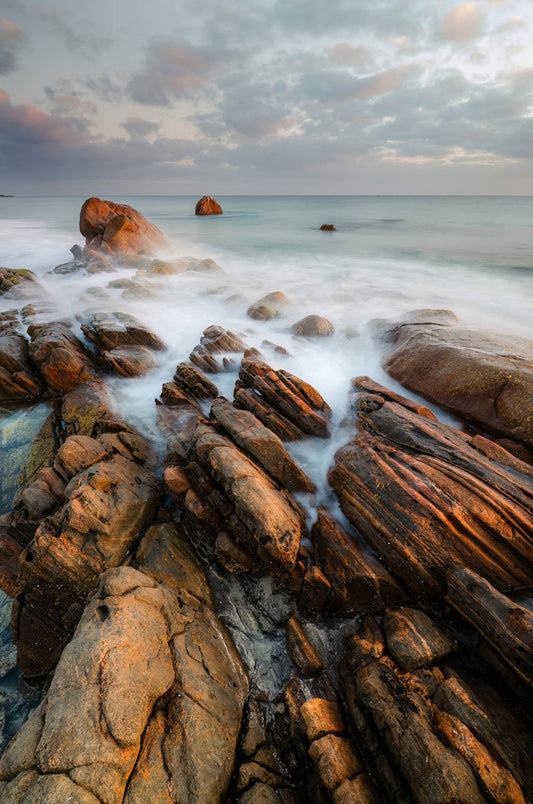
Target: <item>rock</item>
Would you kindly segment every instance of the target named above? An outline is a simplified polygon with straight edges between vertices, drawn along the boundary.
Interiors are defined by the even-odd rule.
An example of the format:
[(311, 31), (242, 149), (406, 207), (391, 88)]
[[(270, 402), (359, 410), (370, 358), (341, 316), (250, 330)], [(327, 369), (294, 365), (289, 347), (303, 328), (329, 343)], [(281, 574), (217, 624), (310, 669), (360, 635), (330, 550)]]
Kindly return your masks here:
[(365, 553), (328, 513), (324, 508), (319, 508), (317, 520), (312, 527), (311, 534), (315, 561), (331, 584), (331, 590), (325, 605), (328, 611), (338, 613), (350, 613), (382, 608), (387, 605), (402, 603), (405, 599), (405, 595), (383, 564), (367, 551)]
[(404, 386), (485, 430), (533, 446), (533, 342), (522, 338), (508, 337), (492, 332), (468, 329), (450, 320), (434, 319), (430, 311), (422, 311), (430, 315), (414, 315), (404, 321), (389, 323), (386, 336), (392, 347), (385, 364), (386, 370)]
[(365, 767), (360, 757), (355, 751), (351, 740), (330, 733), (312, 743), (309, 749), (309, 754), (317, 766), (320, 775), (326, 789), (330, 792), (336, 789), (345, 779), (351, 779), (363, 771)]
[(449, 570), (447, 577), (448, 581), (448, 593), (445, 599), (467, 619), (526, 683), (533, 686), (533, 612), (514, 602), (499, 592), (487, 581), (475, 573), (463, 567), (457, 567)]
[[(235, 394), (236, 405), (251, 410), (267, 427), (275, 420), (275, 431), (282, 439), (287, 436), (294, 438), (299, 432), (301, 438), (306, 434), (325, 438), (329, 437), (328, 419), (332, 416), (330, 408), (318, 392), (306, 382), (284, 370), (275, 371), (265, 362), (252, 354), (244, 353), (239, 374), (241, 383), (237, 384)], [(293, 427), (283, 428), (284, 422), (288, 419)], [(246, 393), (246, 388), (252, 389), (255, 393), (251, 395)]]
[[(478, 442), (453, 428), (418, 415), (395, 402), (384, 401), (378, 395), (368, 394), (361, 404), (358, 415), (360, 430), (352, 442), (338, 451), (329, 478), (347, 518), (383, 559), (391, 570), (417, 595), (440, 596), (446, 589), (446, 569), (455, 566), (465, 566), (484, 577), (497, 588), (529, 585), (532, 571), (533, 495), (530, 478), (519, 474), (520, 461), (509, 455), (513, 469), (493, 460), (478, 448)], [(531, 469), (523, 464), (526, 474)]]
[(40, 378), (36, 375), (34, 367), (30, 360), (28, 343), (25, 337), (15, 331), (0, 335), (0, 401), (13, 400), (30, 400), (40, 397), (43, 391), (43, 386)]
[(254, 303), (248, 308), (247, 313), (248, 317), (257, 320), (270, 320), (280, 316), (284, 308), (290, 304), (290, 301), (285, 294), (280, 291), (276, 291), (266, 295)]
[(434, 624), (428, 616), (418, 609), (404, 607), (397, 610), (389, 610), (385, 612), (383, 624), (388, 649), (398, 664), (407, 672), (412, 672), (423, 667), (427, 667), (440, 661), (454, 651), (457, 647), (456, 643), (438, 628)]
[(185, 394), (193, 399), (204, 399), (215, 398), (219, 395), (217, 387), (209, 379), (205, 377), (201, 371), (194, 366), (186, 363), (180, 363), (176, 368), (176, 372), (174, 376), (174, 382), (183, 390)]
[(47, 324), (30, 326), (28, 330), (31, 340), (29, 347), (29, 353), (31, 358), (38, 367), (48, 387), (54, 392), (61, 394), (70, 391), (83, 383), (98, 380), (96, 367), (91, 356), (80, 341), (65, 324), (57, 322)]
[(6, 786), (2, 795), (15, 804), (21, 804), (32, 795), (36, 801), (114, 802), (167, 801), (176, 800), (202, 802), (223, 800), (230, 782), (232, 765), (248, 685), (245, 673), (227, 632), (210, 607), (194, 596), (187, 586), (156, 582), (149, 574), (127, 567), (106, 571), (86, 609), (70, 644), (64, 649), (46, 698), (9, 746), (0, 763), (0, 778)]
[(314, 565), (305, 570), (299, 603), (300, 610), (305, 611), (322, 611), (331, 589), (331, 584), (320, 569)]
[(195, 272), (201, 272), (203, 273), (215, 271), (216, 272), (223, 272), (221, 267), (212, 259), (208, 258), (203, 260), (191, 259), (188, 260), (188, 270)]
[(352, 403), (357, 410), (360, 401), (364, 399), (367, 392), (377, 395), (388, 401), (396, 402), (406, 408), (421, 416), (428, 418), (434, 421), (438, 421), (437, 417), (433, 413), (429, 408), (415, 401), (394, 392), (373, 380), (367, 376), (359, 376), (351, 380), (351, 386), (354, 391), (352, 398)]
[(145, 347), (151, 350), (162, 351), (166, 349), (166, 345), (159, 337), (133, 316), (122, 312), (112, 313), (94, 313), (90, 315), (86, 323), (82, 323), (81, 328), (84, 333), (96, 346), (99, 352), (110, 351), (118, 347)]
[(203, 420), (203, 416), (197, 405), (192, 404), (177, 407), (164, 405), (157, 405), (157, 425), (162, 434), (165, 441), (165, 463), (170, 464), (177, 464), (184, 465), (187, 461), (196, 425), (199, 421)]
[(337, 231), (336, 227), (332, 224), (322, 224), (320, 227), (320, 231)]
[(107, 367), (120, 376), (129, 377), (135, 377), (144, 375), (156, 368), (158, 364), (151, 351), (144, 347), (140, 346), (126, 346), (114, 348), (110, 351), (104, 351), (101, 356)]
[(121, 255), (152, 254), (170, 247), (168, 241), (160, 230), (140, 213), (131, 207), (101, 200), (93, 197), (84, 202), (80, 212), (80, 232), (86, 239), (86, 247), (95, 251), (111, 255)]
[[(230, 503), (229, 510), (234, 509), (235, 517), (229, 516), (227, 522), (235, 531), (235, 535), (250, 554), (256, 555), (273, 571), (291, 571), (296, 562), (301, 534), (305, 527), (303, 513), (288, 493), (279, 489), (258, 466), (248, 458), (228, 439), (215, 431), (212, 426), (198, 423), (193, 438), (192, 450), (198, 462), (208, 473)], [(228, 506), (214, 493), (210, 501), (214, 507), (223, 506), (219, 509), (222, 516), (228, 516)]]
[(313, 483), (297, 465), (288, 454), (281, 441), (270, 429), (266, 427), (250, 412), (237, 409), (223, 397), (219, 397), (212, 403), (211, 414), (244, 452), (261, 465), (266, 472), (283, 487), (293, 492), (300, 491), (311, 493), (315, 491), (315, 487)]
[[(187, 394), (174, 382), (168, 382), (163, 384), (161, 394), (160, 396), (162, 404), (171, 407), (183, 407), (196, 406), (197, 404), (192, 396)], [(198, 405), (198, 409), (200, 412), (200, 406)]]
[(27, 269), (9, 269), (0, 267), (0, 296), (10, 292), (11, 296), (15, 295), (18, 296), (23, 295), (29, 291), (34, 293), (37, 286), (39, 287), (35, 274), (31, 271)]
[(377, 792), (374, 784), (370, 777), (365, 773), (361, 773), (353, 779), (345, 779), (333, 794), (333, 804), (377, 804), (382, 800), (380, 795)]
[(244, 353), (248, 347), (238, 335), (217, 325), (213, 325), (204, 330), (200, 343), (209, 353)]
[(19, 593), (18, 576), (19, 559), (23, 549), (19, 542), (10, 535), (6, 528), (0, 525), (0, 589), (4, 591), (9, 597), (14, 597)]
[[(91, 465), (72, 478), (64, 490), (65, 505), (40, 523), (32, 542), (21, 557), (19, 567), (19, 584), (21, 595), (18, 611), (14, 615), (14, 639), (18, 648), (18, 663), (26, 678), (37, 680), (53, 668), (64, 645), (70, 637), (80, 615), (87, 595), (95, 588), (99, 576), (106, 568), (120, 565), (145, 526), (152, 518), (160, 498), (159, 483), (142, 467), (118, 455), (113, 455), (107, 459)], [(82, 465), (85, 457), (94, 455), (84, 447), (79, 460)]]
[(106, 388), (102, 382), (89, 382), (81, 385), (65, 395), (62, 402), (61, 415), (67, 436), (77, 434), (87, 436), (94, 436), (106, 429), (120, 429), (120, 426), (114, 426), (116, 418), (112, 408), (112, 401)]
[(190, 354), (189, 357), (190, 362), (196, 366), (201, 371), (208, 373), (218, 373), (224, 371), (224, 366), (206, 349), (201, 345), (196, 345)]
[(65, 482), (69, 481), (76, 475), (93, 465), (109, 457), (111, 452), (95, 439), (84, 435), (73, 435), (68, 437), (58, 450), (55, 457), (54, 464), (54, 468), (58, 475), (63, 478)]
[(325, 318), (315, 315), (310, 315), (295, 323), (292, 327), (292, 333), (298, 336), (313, 337), (327, 337), (333, 335), (335, 331), (333, 325)]
[(210, 196), (203, 196), (197, 203), (195, 209), (195, 215), (199, 216), (208, 215), (215, 215), (222, 214), (222, 209), (214, 197)]
[(293, 616), (288, 620), (286, 632), (287, 644), (292, 660), (300, 672), (305, 676), (313, 676), (323, 671), (323, 665), (321, 660), (307, 636), (299, 620)]

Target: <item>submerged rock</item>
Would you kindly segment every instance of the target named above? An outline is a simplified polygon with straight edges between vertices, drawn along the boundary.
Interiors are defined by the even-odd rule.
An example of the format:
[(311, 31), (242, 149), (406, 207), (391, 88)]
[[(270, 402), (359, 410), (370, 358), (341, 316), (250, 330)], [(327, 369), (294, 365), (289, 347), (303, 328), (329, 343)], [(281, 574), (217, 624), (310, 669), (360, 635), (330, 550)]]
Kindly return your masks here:
[(195, 215), (199, 216), (210, 215), (215, 215), (222, 214), (223, 212), (221, 207), (214, 197), (210, 196), (203, 196), (197, 203), (195, 209)]
[(334, 334), (335, 331), (333, 325), (325, 318), (315, 315), (310, 315), (295, 323), (292, 327), (292, 333), (298, 336), (313, 337), (328, 337)]
[(140, 213), (132, 207), (98, 199), (94, 197), (88, 199), (81, 208), (79, 226), (80, 232), (86, 239), (86, 247), (95, 251), (111, 255), (136, 255), (140, 253), (150, 255), (170, 247), (166, 238), (160, 230)]
[(290, 301), (286, 295), (280, 291), (276, 291), (266, 295), (254, 303), (248, 308), (247, 313), (248, 317), (257, 320), (270, 320), (280, 316), (284, 308), (290, 305)]

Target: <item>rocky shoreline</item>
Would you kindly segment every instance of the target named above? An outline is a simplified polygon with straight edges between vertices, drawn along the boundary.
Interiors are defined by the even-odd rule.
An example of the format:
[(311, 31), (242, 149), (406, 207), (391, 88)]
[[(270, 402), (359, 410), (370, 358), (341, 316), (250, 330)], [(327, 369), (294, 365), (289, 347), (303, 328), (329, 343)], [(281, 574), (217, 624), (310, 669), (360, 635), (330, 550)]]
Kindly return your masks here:
[[(21, 304), (0, 316), (0, 399), (14, 406), (47, 400), (47, 414), (25, 462), (13, 509), (0, 517), (0, 586), (11, 600), (12, 645), (0, 645), (0, 674), (20, 674), (19, 692), (4, 696), (7, 717), (25, 719), (0, 758), (0, 802), (175, 803), (421, 802), (533, 802), (533, 738), (531, 718), (533, 667), (533, 617), (529, 600), (533, 585), (533, 343), (463, 328), (449, 311), (417, 311), (399, 322), (375, 321), (374, 335), (386, 349), (385, 369), (404, 386), (460, 418), (461, 430), (439, 422), (431, 409), (366, 377), (353, 378), (348, 412), (339, 429), (342, 441), (328, 475), (331, 505), (316, 507), (316, 485), (288, 452), (290, 444), (308, 439), (318, 454), (332, 435), (331, 406), (306, 380), (272, 364), (277, 345), (254, 344), (214, 323), (198, 333), (199, 343), (163, 385), (156, 407), (162, 449), (114, 410), (107, 379), (151, 373), (165, 341), (130, 314), (93, 312), (80, 321), (80, 338), (67, 321), (41, 321), (31, 294), (36, 282), (28, 272), (0, 269), (0, 291)], [(118, 259), (138, 273), (217, 269), (157, 257), (165, 236), (132, 208), (91, 199), (82, 208), (80, 229), (87, 242), (58, 273), (109, 271)], [(249, 308), (250, 317), (270, 320), (285, 301), (275, 292)], [(314, 320), (292, 330), (300, 337), (330, 335), (334, 328), (324, 319)], [(235, 373), (233, 400), (220, 395), (216, 378)], [(130, 279), (123, 292), (139, 293), (140, 282)]]

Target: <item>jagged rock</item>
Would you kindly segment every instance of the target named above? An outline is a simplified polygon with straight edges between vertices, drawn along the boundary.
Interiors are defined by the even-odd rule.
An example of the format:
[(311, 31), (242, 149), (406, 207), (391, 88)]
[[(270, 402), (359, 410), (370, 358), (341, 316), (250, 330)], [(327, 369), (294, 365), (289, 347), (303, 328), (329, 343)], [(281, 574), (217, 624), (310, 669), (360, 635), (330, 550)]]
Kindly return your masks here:
[(81, 208), (79, 226), (80, 232), (86, 239), (86, 248), (111, 255), (120, 255), (153, 254), (160, 250), (164, 250), (170, 247), (166, 238), (158, 228), (132, 207), (98, 199), (93, 197), (88, 199)]
[(54, 464), (54, 469), (66, 482), (70, 481), (73, 477), (91, 466), (109, 457), (110, 451), (98, 441), (85, 435), (73, 435), (68, 437), (58, 450), (55, 457)]
[(396, 402), (409, 410), (437, 422), (438, 420), (434, 413), (427, 407), (415, 401), (394, 392), (373, 380), (367, 376), (359, 376), (351, 380), (351, 386), (353, 390), (352, 401), (356, 409), (362, 400), (364, 404), (365, 393), (370, 392), (379, 396), (388, 401)]
[(223, 212), (221, 207), (214, 197), (210, 196), (203, 196), (197, 203), (195, 209), (195, 215), (199, 216), (210, 215), (215, 215), (222, 214)]
[(188, 459), (189, 451), (196, 425), (204, 417), (196, 404), (177, 406), (157, 405), (157, 425), (165, 440), (165, 463), (170, 464), (179, 464), (184, 465)]
[[(265, 362), (254, 355), (245, 353), (239, 374), (241, 382), (236, 385), (235, 399), (237, 406), (251, 410), (267, 427), (275, 420), (277, 429), (272, 428), (280, 438), (302, 437), (306, 434), (325, 438), (329, 437), (328, 419), (332, 416), (330, 408), (318, 392), (306, 382), (284, 370), (276, 372)], [(279, 435), (283, 430), (283, 423), (288, 419), (292, 426), (284, 435)], [(242, 386), (252, 389), (254, 393), (249, 403), (250, 396)], [(258, 394), (260, 404), (254, 404)]]
[(404, 607), (397, 610), (386, 610), (384, 617), (383, 626), (389, 651), (404, 671), (411, 672), (423, 667), (427, 667), (440, 661), (456, 649), (456, 643), (436, 626), (428, 616), (418, 609)]
[(125, 346), (115, 348), (110, 351), (106, 351), (102, 352), (101, 356), (107, 367), (120, 376), (131, 377), (141, 376), (148, 373), (158, 366), (158, 364), (151, 351), (144, 347), (140, 346)]
[(290, 491), (315, 492), (314, 484), (297, 465), (288, 454), (281, 441), (270, 429), (266, 427), (250, 412), (237, 409), (223, 397), (219, 397), (212, 403), (211, 414), (244, 452), (261, 465), (270, 476)]
[(367, 551), (365, 553), (355, 542), (327, 512), (324, 508), (319, 508), (317, 520), (312, 527), (311, 536), (314, 552), (314, 560), (331, 584), (331, 590), (325, 605), (329, 611), (347, 613), (364, 611), (405, 602), (405, 595), (386, 569), (384, 565)]
[(319, 567), (315, 566), (310, 566), (305, 571), (299, 601), (299, 608), (303, 611), (322, 611), (331, 589), (331, 584)]
[(286, 631), (287, 644), (290, 655), (295, 665), (304, 676), (313, 676), (323, 671), (323, 665), (321, 660), (313, 646), (306, 635), (304, 630), (299, 620), (294, 616), (288, 619)]
[(30, 326), (28, 330), (31, 340), (29, 347), (29, 353), (31, 358), (38, 367), (47, 385), (53, 392), (64, 393), (70, 391), (82, 383), (98, 380), (97, 371), (91, 356), (80, 341), (65, 324), (58, 322), (53, 322), (48, 324)]
[[(302, 512), (287, 492), (279, 490), (263, 471), (240, 451), (229, 439), (216, 432), (212, 426), (198, 423), (193, 438), (193, 451), (199, 464), (204, 467), (224, 493), (234, 509), (237, 521), (230, 518), (228, 524), (237, 530), (235, 534), (252, 555), (256, 555), (270, 568), (291, 572), (296, 562), (301, 534), (305, 526)], [(213, 502), (216, 509), (216, 497)]]
[(208, 373), (218, 373), (224, 371), (224, 366), (206, 349), (200, 345), (196, 345), (189, 356), (189, 360), (201, 371)]
[(181, 363), (176, 368), (176, 372), (174, 377), (174, 381), (186, 394), (194, 399), (204, 399), (215, 398), (219, 395), (217, 387), (203, 375), (201, 371), (189, 364)]
[(476, 440), (452, 428), (418, 415), (395, 402), (384, 401), (378, 395), (368, 394), (360, 407), (358, 418), (360, 430), (352, 442), (338, 451), (329, 478), (347, 518), (381, 556), (391, 570), (417, 595), (438, 595), (444, 593), (446, 569), (455, 566), (464, 566), (478, 572), (497, 588), (528, 585), (533, 569), (532, 535), (533, 531), (533, 492), (530, 479), (516, 471), (522, 465), (526, 474), (532, 470), (511, 456), (512, 469), (489, 458)]
[[(161, 394), (161, 403), (170, 407), (184, 407), (197, 404), (192, 396), (187, 394), (174, 382), (168, 382), (163, 384)], [(198, 408), (200, 410), (199, 405)]]
[(508, 337), (492, 332), (471, 329), (457, 324), (455, 317), (433, 316), (434, 311), (417, 311), (403, 321), (386, 323), (385, 336), (393, 348), (385, 363), (386, 371), (404, 386), (486, 430), (533, 446), (533, 342), (524, 338)]
[(197, 803), (223, 800), (228, 787), (247, 686), (245, 673), (227, 632), (210, 607), (197, 598), (185, 582), (178, 586), (157, 582), (148, 574), (126, 566), (106, 572), (86, 609), (70, 644), (65, 648), (46, 697), (9, 746), (0, 762), (1, 796), (14, 804), (30, 801), (65, 802), (70, 796), (77, 802), (112, 802), (132, 804), (142, 801), (188, 801)]
[(280, 291), (276, 291), (266, 295), (254, 303), (248, 308), (247, 313), (248, 317), (257, 320), (270, 320), (280, 316), (284, 308), (290, 304), (288, 297)]
[(457, 567), (449, 570), (447, 577), (448, 581), (448, 592), (446, 600), (477, 628), (481, 634), (527, 684), (533, 685), (533, 612), (514, 602), (499, 592), (487, 581), (475, 573), (465, 568)]
[(42, 382), (35, 372), (33, 365), (30, 361), (28, 343), (25, 337), (12, 329), (6, 334), (0, 334), (0, 401), (9, 400), (30, 400), (40, 397), (43, 391)]
[(333, 325), (326, 318), (315, 315), (310, 315), (295, 323), (292, 327), (292, 333), (298, 336), (313, 337), (327, 337), (333, 335), (335, 331)]
[(61, 413), (66, 435), (82, 435), (96, 437), (103, 433), (110, 432), (115, 433), (126, 431), (138, 435), (137, 431), (130, 425), (118, 417), (114, 410), (113, 402), (105, 385), (101, 382), (89, 382), (79, 386), (64, 396), (62, 402)]
[[(14, 640), (18, 647), (18, 663), (25, 677), (39, 679), (53, 668), (65, 643), (71, 636), (88, 594), (95, 588), (99, 576), (106, 568), (120, 565), (145, 526), (152, 518), (160, 497), (160, 485), (144, 468), (118, 455), (91, 465), (72, 478), (64, 490), (65, 504), (58, 511), (42, 521), (32, 542), (21, 557), (19, 567), (20, 596), (13, 620)], [(86, 457), (88, 451), (84, 448), (79, 463)]]

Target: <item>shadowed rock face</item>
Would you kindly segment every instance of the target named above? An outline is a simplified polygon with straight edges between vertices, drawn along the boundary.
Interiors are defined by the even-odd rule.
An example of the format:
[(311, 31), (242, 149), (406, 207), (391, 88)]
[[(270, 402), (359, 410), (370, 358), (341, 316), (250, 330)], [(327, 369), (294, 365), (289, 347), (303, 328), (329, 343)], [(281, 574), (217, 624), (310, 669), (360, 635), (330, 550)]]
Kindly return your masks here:
[(454, 322), (452, 316), (434, 315), (439, 311), (420, 311), (404, 321), (387, 323), (381, 326), (386, 338), (393, 345), (384, 365), (388, 373), (404, 386), (486, 430), (533, 446), (533, 342), (523, 338), (507, 337), (495, 333), (469, 329)]
[(394, 574), (400, 577), (413, 593), (425, 595), (442, 594), (446, 587), (446, 570), (453, 566), (465, 566), (479, 573), (499, 589), (529, 585), (533, 570), (533, 482), (528, 474), (532, 468), (503, 451), (493, 460), (484, 449), (485, 439), (478, 437), (471, 438), (448, 426), (432, 421), (378, 395), (369, 394), (360, 398), (358, 421), (361, 429), (352, 442), (337, 452), (335, 466), (329, 474), (329, 480), (337, 495), (344, 513), (383, 559)]
[(166, 238), (160, 230), (140, 213), (132, 207), (98, 199), (94, 197), (85, 201), (80, 212), (80, 232), (86, 239), (86, 248), (111, 255), (133, 255), (141, 253), (148, 255), (170, 248)]

